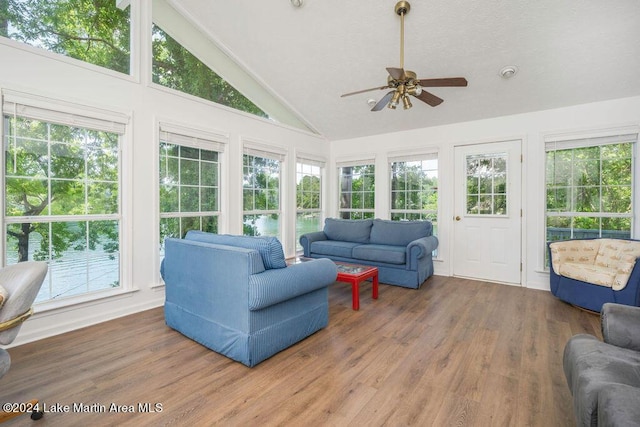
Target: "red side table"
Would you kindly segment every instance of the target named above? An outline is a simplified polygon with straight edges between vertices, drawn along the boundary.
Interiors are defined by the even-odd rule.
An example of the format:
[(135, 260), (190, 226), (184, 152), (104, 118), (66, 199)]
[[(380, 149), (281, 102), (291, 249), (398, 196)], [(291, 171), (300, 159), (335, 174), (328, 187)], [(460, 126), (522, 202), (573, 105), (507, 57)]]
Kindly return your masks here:
[(378, 271), (377, 267), (365, 266), (364, 265), (350, 264), (339, 262), (335, 262), (338, 268), (337, 281), (350, 283), (352, 287), (352, 304), (353, 310), (359, 310), (359, 284), (363, 281), (372, 278), (372, 299), (378, 299)]

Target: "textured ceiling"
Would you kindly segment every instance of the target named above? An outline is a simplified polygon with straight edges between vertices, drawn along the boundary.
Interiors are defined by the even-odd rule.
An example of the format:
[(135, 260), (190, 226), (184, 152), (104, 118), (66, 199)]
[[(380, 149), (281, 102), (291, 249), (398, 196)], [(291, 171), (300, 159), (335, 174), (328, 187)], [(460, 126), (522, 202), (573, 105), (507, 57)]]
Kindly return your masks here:
[[(394, 12), (395, 0), (305, 0), (302, 7), (294, 9), (289, 0), (171, 0), (172, 4), (192, 22), (203, 29), (237, 61), (321, 134), (334, 140), (541, 110), (596, 101), (640, 95), (640, 0), (511, 0), (464, 1), (460, 0), (411, 1), (411, 10), (405, 19), (405, 68), (417, 72), (418, 78), (467, 77), (468, 88), (434, 88), (429, 90), (446, 101), (434, 108), (412, 98), (413, 108), (372, 112), (367, 104), (369, 98), (379, 99), (387, 92), (383, 90), (342, 98), (343, 93), (385, 85), (387, 76), (385, 67), (399, 67), (400, 19)], [(499, 72), (505, 64), (519, 67), (519, 73), (508, 81), (500, 77)]]

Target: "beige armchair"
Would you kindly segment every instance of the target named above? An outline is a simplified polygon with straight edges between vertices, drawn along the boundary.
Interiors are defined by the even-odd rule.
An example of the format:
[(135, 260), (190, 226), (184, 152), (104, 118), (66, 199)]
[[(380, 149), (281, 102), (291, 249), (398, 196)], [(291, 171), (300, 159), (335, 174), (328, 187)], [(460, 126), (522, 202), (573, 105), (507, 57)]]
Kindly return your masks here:
[[(48, 264), (44, 262), (27, 261), (12, 265), (0, 270), (0, 345), (8, 345), (14, 341), (24, 321), (33, 314), (32, 305), (41, 287), (48, 270)], [(0, 348), (0, 377), (4, 376), (9, 370), (11, 361), (9, 354), (5, 349)], [(0, 414), (0, 423), (22, 414), (20, 412), (2, 412)], [(42, 412), (35, 410), (30, 412), (32, 419), (38, 419), (42, 417)], [(23, 406), (29, 408), (37, 407), (38, 400), (33, 399)]]

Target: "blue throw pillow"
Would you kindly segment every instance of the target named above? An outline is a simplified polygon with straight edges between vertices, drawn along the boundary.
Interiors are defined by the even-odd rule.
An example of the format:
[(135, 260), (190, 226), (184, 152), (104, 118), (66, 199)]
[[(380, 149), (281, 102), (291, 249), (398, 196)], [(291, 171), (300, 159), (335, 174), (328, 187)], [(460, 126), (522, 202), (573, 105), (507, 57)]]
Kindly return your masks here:
[(378, 244), (398, 246), (406, 246), (412, 241), (432, 234), (432, 225), (430, 221), (395, 221), (375, 219), (371, 231), (370, 243), (374, 244)]
[(325, 221), (324, 232), (329, 240), (345, 241), (359, 243), (369, 243), (369, 237), (373, 221), (369, 219), (363, 220), (352, 220), (328, 218)]
[(207, 243), (225, 245), (257, 250), (261, 256), (265, 269), (272, 269), (283, 268), (287, 267), (282, 246), (279, 240), (274, 237), (260, 236), (256, 237), (248, 236), (240, 236), (224, 234), (223, 235), (193, 230), (187, 233), (184, 239)]

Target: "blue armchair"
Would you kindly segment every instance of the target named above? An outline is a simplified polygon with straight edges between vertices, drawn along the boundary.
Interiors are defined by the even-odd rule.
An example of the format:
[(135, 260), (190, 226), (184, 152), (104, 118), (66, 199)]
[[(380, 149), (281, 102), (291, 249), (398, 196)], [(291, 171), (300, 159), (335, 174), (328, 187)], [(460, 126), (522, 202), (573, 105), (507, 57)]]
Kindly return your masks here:
[(167, 325), (188, 337), (217, 352), (251, 367), (327, 326), (328, 322), (328, 286), (336, 280), (337, 272), (335, 264), (328, 259), (318, 260), (286, 266), (280, 242), (274, 238), (235, 236), (190, 231), (184, 239), (166, 238), (162, 274), (166, 285), (165, 318)]
[(634, 306), (640, 306), (640, 263), (638, 259), (640, 255), (640, 241), (628, 239), (617, 239), (600, 238), (596, 239), (578, 239), (548, 243), (550, 266), (550, 289), (553, 295), (566, 302), (596, 312), (600, 312), (604, 303), (615, 303)]

